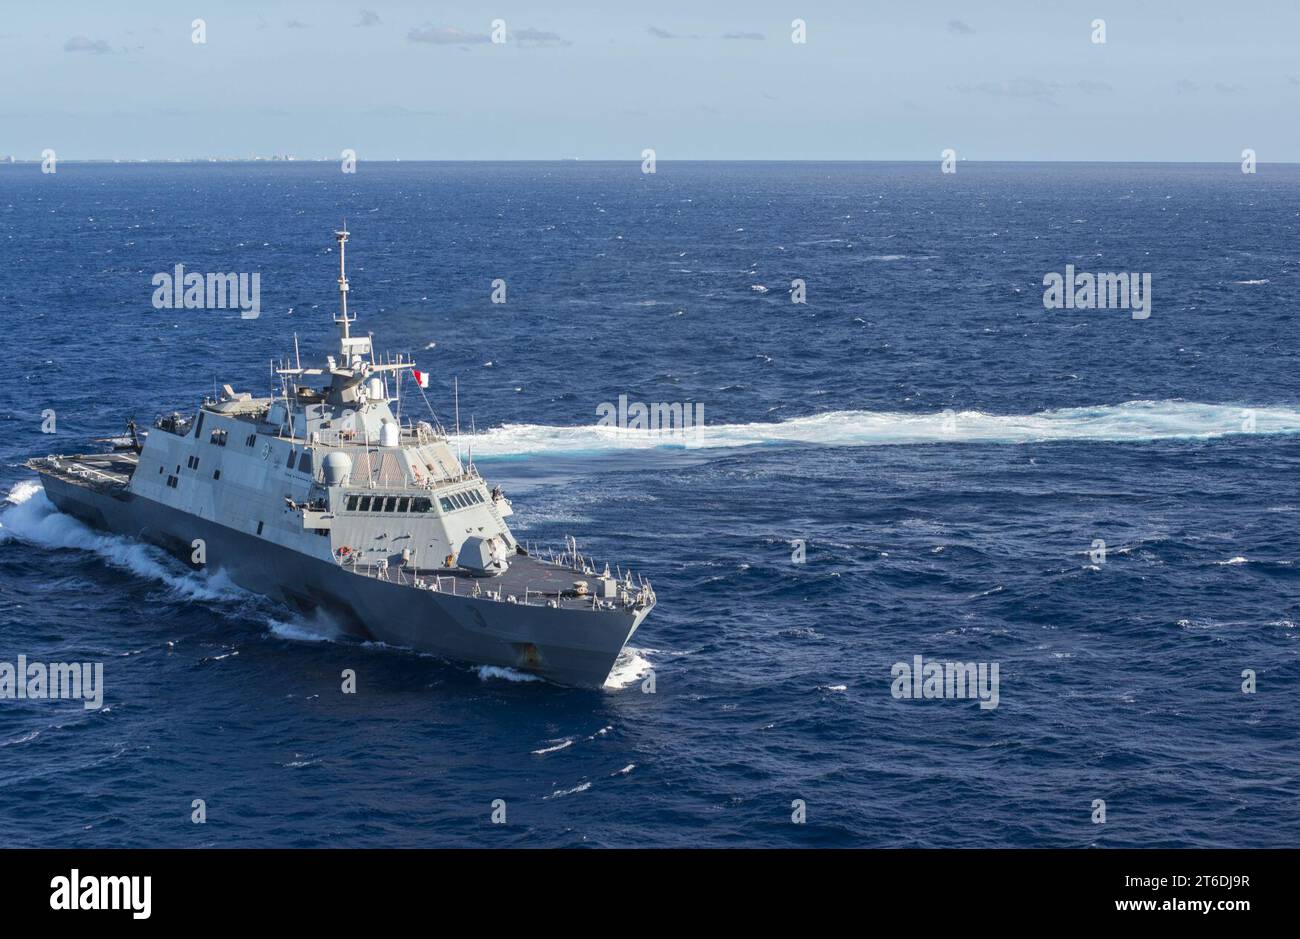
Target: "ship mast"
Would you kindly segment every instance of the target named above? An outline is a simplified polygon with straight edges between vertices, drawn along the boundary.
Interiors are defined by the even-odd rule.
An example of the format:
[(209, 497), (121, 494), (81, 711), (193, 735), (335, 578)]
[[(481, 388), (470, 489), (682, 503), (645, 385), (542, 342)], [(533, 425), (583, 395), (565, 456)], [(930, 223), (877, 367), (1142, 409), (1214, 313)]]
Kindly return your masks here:
[(344, 367), (348, 367), (350, 361), (347, 341), (350, 335), (349, 324), (355, 320), (355, 315), (348, 317), (347, 300), (349, 287), (345, 267), (346, 242), (350, 233), (346, 229), (346, 220), (342, 229), (334, 232), (339, 246), (340, 268), (339, 285), (341, 314), (334, 317), (334, 321), (342, 326), (342, 341), (340, 345)]

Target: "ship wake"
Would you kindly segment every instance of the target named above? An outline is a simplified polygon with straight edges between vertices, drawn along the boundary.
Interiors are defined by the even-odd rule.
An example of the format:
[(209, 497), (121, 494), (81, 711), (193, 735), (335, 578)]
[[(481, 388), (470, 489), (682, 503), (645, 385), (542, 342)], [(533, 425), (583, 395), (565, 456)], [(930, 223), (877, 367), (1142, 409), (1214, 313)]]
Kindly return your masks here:
[(96, 532), (76, 519), (59, 511), (47, 497), (39, 482), (25, 479), (12, 487), (0, 512), (0, 544), (10, 540), (17, 540), (49, 549), (72, 549), (92, 552), (110, 565), (143, 578), (159, 582), (179, 595), (196, 600), (240, 600), (249, 596), (219, 572), (206, 574), (190, 571), (154, 547), (122, 537)]
[(1016, 444), (1055, 441), (1139, 442), (1186, 439), (1211, 439), (1239, 434), (1300, 434), (1300, 407), (1290, 405), (1248, 406), (1164, 400), (1127, 402), (1123, 404), (1049, 410), (1027, 414), (991, 414), (979, 411), (947, 411), (920, 413), (858, 410), (837, 411), (774, 422), (711, 424), (677, 433), (591, 425), (571, 427), (513, 423), (459, 438), (465, 447), (472, 443), (476, 458), (550, 454), (596, 454), (626, 450), (684, 449), (712, 450), (767, 445), (799, 445), (829, 447), (955, 443)]
[(247, 592), (229, 580), (226, 573), (193, 571), (155, 547), (120, 536), (96, 532), (73, 517), (60, 512), (49, 500), (38, 482), (27, 480), (13, 486), (0, 508), (0, 544), (14, 540), (52, 550), (83, 550), (96, 555), (107, 564), (143, 579), (160, 583), (178, 597), (188, 600), (238, 603), (242, 610), (265, 624), (270, 634), (281, 639), (303, 642), (338, 641), (346, 632), (323, 612), (300, 616), (263, 597)]

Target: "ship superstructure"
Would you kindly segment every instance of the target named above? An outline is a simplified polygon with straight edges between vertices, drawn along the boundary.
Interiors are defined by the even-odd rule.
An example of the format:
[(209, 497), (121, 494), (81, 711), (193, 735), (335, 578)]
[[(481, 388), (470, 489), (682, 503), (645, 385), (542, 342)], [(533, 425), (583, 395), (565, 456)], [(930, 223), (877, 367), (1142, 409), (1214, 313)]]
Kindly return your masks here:
[(427, 379), (408, 356), (377, 358), (371, 337), (352, 335), (345, 230), (335, 232), (339, 254), (339, 345), (320, 367), (281, 364), (279, 392), (261, 398), (226, 385), (191, 416), (161, 416), (143, 439), (136, 433), (110, 453), (30, 460), (55, 506), (98, 528), (148, 540), (191, 562), (227, 572), (236, 583), (306, 611), (323, 610), (368, 638), (468, 662), (518, 668), (568, 684), (602, 686), (624, 645), (656, 602), (649, 582), (605, 565), (600, 571), (568, 541), (565, 550), (540, 558), (519, 544), (506, 522), (513, 510), (500, 488), (490, 489), (471, 461), (464, 462), (437, 420), (400, 420), (403, 383), (422, 395)]

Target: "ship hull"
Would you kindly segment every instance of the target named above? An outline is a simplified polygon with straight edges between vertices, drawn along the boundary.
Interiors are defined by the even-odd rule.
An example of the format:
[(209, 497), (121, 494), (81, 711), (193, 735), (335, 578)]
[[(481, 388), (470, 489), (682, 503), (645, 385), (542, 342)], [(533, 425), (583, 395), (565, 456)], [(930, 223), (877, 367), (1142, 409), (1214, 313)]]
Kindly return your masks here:
[(48, 499), (59, 509), (94, 528), (151, 543), (189, 564), (194, 539), (203, 539), (208, 569), (223, 571), (236, 585), (307, 613), (320, 611), (357, 635), (393, 646), (432, 654), (460, 662), (522, 670), (561, 684), (590, 688), (602, 688), (622, 649), (650, 610), (591, 611), (502, 602), (427, 590), (352, 572), (330, 560), (322, 560), (123, 490), (107, 492), (43, 471), (42, 479)]

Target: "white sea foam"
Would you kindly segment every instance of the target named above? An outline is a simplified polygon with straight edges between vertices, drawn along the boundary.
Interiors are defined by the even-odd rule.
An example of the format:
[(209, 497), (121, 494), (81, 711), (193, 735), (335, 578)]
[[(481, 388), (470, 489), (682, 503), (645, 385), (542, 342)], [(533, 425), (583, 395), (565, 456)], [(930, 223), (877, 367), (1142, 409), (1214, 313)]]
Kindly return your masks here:
[(620, 690), (638, 682), (653, 667), (646, 655), (650, 650), (639, 649), (629, 646), (622, 650), (604, 684), (606, 690)]
[(0, 748), (17, 745), (29, 742), (40, 736), (41, 730), (32, 730), (20, 737), (14, 738), (6, 741), (0, 742)]
[(287, 622), (271, 617), (267, 617), (266, 621), (272, 634), (283, 639), (302, 642), (323, 642), (332, 641), (338, 638), (338, 632), (328, 623), (314, 619), (310, 622), (302, 621)]
[(477, 667), (477, 674), (481, 680), (500, 679), (513, 682), (530, 682), (542, 680), (539, 676), (518, 671), (514, 669), (487, 665)]
[(574, 741), (572, 738), (562, 740), (559, 744), (531, 751), (535, 755), (543, 755), (559, 751), (567, 748), (573, 745)]
[(591, 788), (592, 783), (588, 781), (569, 789), (559, 790), (554, 791), (551, 795), (543, 798), (547, 800), (583, 792)]
[[(473, 443), (476, 455), (487, 457), (532, 454), (592, 453), (655, 448), (719, 449), (771, 444), (797, 444), (826, 447), (948, 443), (1022, 444), (1031, 442), (1078, 440), (1132, 442), (1174, 439), (1207, 439), (1242, 433), (1247, 406), (1176, 401), (1130, 401), (1122, 404), (1052, 410), (1029, 414), (990, 414), (978, 411), (915, 413), (856, 410), (830, 412), (780, 421), (733, 424), (708, 424), (681, 435), (595, 425), (564, 426), (509, 424), (463, 437), (463, 444)], [(1300, 407), (1287, 405), (1248, 407), (1255, 420), (1255, 434), (1300, 434)]]
[(79, 549), (95, 553), (110, 565), (144, 578), (159, 581), (176, 592), (192, 599), (211, 600), (232, 600), (248, 596), (219, 572), (208, 574), (189, 571), (157, 549), (122, 537), (95, 532), (71, 516), (60, 513), (48, 499), (39, 483), (33, 480), (25, 480), (16, 484), (8, 494), (7, 503), (0, 511), (0, 543), (10, 539), (16, 539), (51, 549)]

